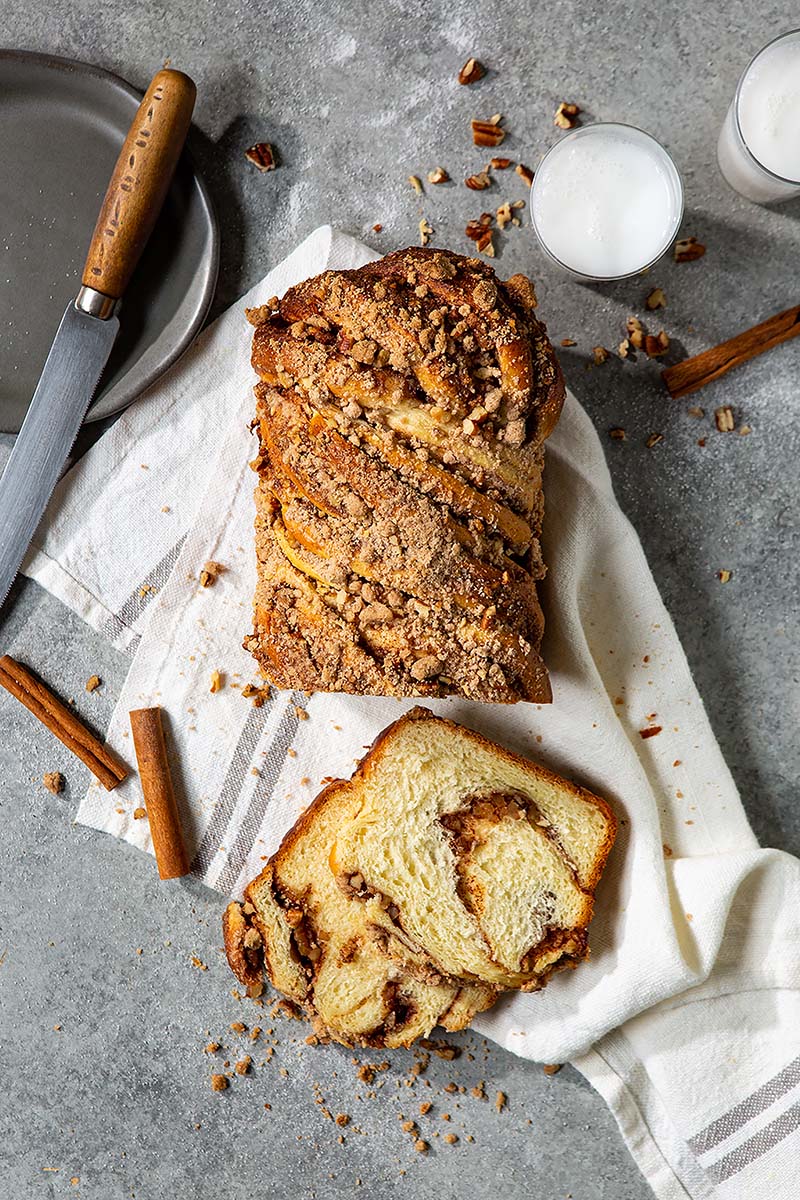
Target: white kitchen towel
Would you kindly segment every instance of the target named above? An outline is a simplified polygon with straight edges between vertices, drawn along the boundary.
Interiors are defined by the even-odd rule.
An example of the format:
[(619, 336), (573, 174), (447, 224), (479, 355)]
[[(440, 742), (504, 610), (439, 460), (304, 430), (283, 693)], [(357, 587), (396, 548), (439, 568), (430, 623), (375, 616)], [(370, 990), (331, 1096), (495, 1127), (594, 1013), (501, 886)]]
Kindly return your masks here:
[[(481, 1030), (515, 1053), (540, 1061), (573, 1060), (607, 1099), (636, 1158), (659, 1197), (787, 1197), (797, 1195), (786, 1162), (800, 1147), (800, 863), (783, 853), (758, 848), (635, 533), (615, 501), (599, 438), (571, 395), (548, 447), (544, 550), (549, 572), (543, 596), (548, 622), (544, 651), (553, 680), (553, 705), (488, 706), (459, 700), (433, 702), (431, 707), (549, 765), (609, 798), (620, 820), (620, 834), (598, 893), (589, 963), (554, 978), (544, 993), (506, 998), (478, 1021)], [(109, 729), (108, 740), (131, 760), (127, 713), (152, 702), (166, 709), (184, 823), (195, 873), (225, 895), (238, 895), (327, 776), (346, 775), (378, 731), (411, 705), (390, 700), (273, 691), (260, 708), (240, 694), (256, 678), (252, 661), (239, 645), (248, 628), (254, 578), (252, 476), (250, 333), (242, 311), (325, 267), (352, 268), (374, 257), (365, 246), (323, 227), (209, 328), (180, 363), (128, 411), (61, 483), (25, 570), (134, 657)], [(77, 820), (151, 850), (147, 823), (131, 816), (141, 797), (135, 774), (110, 796), (93, 784), (80, 807)], [(198, 572), (209, 558), (227, 568), (212, 588), (199, 587)], [(212, 672), (219, 671), (223, 687), (211, 693)]]

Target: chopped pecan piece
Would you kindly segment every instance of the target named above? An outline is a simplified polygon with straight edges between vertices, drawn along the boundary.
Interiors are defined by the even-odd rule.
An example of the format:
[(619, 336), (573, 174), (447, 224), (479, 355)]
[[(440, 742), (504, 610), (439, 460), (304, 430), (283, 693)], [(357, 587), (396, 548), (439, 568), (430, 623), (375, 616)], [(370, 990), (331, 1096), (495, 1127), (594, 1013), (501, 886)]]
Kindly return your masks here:
[(472, 119), (471, 126), (474, 145), (485, 147), (495, 147), (501, 145), (507, 133), (500, 126), (501, 115), (497, 115), (488, 121)]
[(597, 345), (593, 347), (593, 357), (596, 365), (601, 365), (605, 363), (610, 356), (610, 352), (602, 345)]
[(267, 172), (275, 169), (277, 165), (277, 156), (273, 146), (268, 143), (257, 143), (245, 151), (245, 155), (246, 159), (255, 165), (260, 172)]
[(470, 57), (462, 67), (458, 75), (458, 82), (462, 85), (470, 85), (482, 79), (486, 74), (486, 69), (475, 57)]
[(649, 334), (645, 335), (644, 346), (645, 352), (649, 358), (653, 358), (662, 356), (667, 352), (670, 342), (668, 335), (663, 330), (656, 336)]
[(735, 427), (735, 423), (732, 408), (728, 405), (715, 408), (715, 421), (717, 430), (721, 432), (729, 432), (733, 431)]
[(647, 309), (652, 311), (666, 306), (666, 299), (664, 291), (659, 287), (655, 287), (647, 296), (645, 302)]
[(558, 127), (566, 130), (574, 128), (578, 123), (578, 117), (581, 111), (580, 107), (576, 104), (561, 101), (559, 104), (554, 117), (554, 124)]
[(416, 194), (421, 195), (424, 191), (422, 183), (418, 176), (414, 175), (410, 175), (408, 178), (408, 182), (414, 190)]
[(626, 440), (626, 434), (624, 429), (619, 427), (609, 429), (609, 435), (612, 440)]
[(58, 794), (63, 791), (64, 785), (64, 777), (59, 771), (45, 773), (42, 780), (44, 787), (53, 794)]
[(675, 263), (682, 263), (697, 260), (705, 254), (706, 248), (703, 244), (699, 243), (696, 237), (693, 236), (676, 241), (673, 252)]
[(491, 186), (491, 179), (489, 175), (485, 170), (481, 172), (467, 177), (464, 182), (467, 187), (472, 190), (484, 190)]
[(514, 161), (509, 158), (500, 157), (492, 158), (489, 165), (491, 169), (502, 170), (508, 169)]
[(427, 177), (428, 182), (433, 185), (441, 184), (449, 181), (450, 177), (448, 173), (443, 167), (439, 166), (428, 172)]
[(720, 582), (724, 584), (730, 581), (732, 577), (732, 572), (727, 569), (720, 569), (717, 573), (718, 578)]
[(571, 347), (577, 344), (575, 340), (570, 338), (563, 338), (560, 343), (562, 347)]
[(492, 230), (488, 227), (481, 236), (476, 241), (476, 247), (480, 253), (484, 253), (492, 259), (495, 255), (494, 247), (492, 237)]
[(497, 224), (500, 230), (503, 230), (513, 219), (510, 203), (506, 202), (498, 207), (496, 211)]
[(516, 174), (520, 176), (529, 187), (532, 184), (534, 176), (534, 171), (523, 163), (518, 163), (515, 168)]

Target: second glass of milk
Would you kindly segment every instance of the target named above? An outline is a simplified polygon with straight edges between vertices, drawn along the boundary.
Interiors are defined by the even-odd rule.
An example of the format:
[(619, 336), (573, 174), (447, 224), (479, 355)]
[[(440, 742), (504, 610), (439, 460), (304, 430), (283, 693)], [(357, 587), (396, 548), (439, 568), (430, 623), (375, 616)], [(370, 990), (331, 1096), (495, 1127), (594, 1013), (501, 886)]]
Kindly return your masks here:
[(780, 202), (800, 194), (800, 30), (779, 36), (762, 49), (750, 63), (741, 77), (720, 134), (717, 153), (720, 170), (729, 184), (744, 197), (759, 203)]
[(634, 127), (615, 123), (600, 123), (576, 129), (561, 139), (546, 154), (535, 173), (531, 194), (531, 219), (545, 253), (576, 278), (588, 280), (614, 280), (637, 274), (657, 262), (675, 240), (683, 214), (683, 191), (679, 173), (667, 152), (653, 137)]

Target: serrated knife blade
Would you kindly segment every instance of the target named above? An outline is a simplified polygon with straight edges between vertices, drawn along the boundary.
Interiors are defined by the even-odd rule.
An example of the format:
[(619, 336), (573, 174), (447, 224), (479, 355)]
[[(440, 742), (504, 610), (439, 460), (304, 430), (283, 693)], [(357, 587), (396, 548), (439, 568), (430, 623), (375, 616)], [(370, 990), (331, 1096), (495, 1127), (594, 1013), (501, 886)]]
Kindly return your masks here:
[(67, 307), (52, 345), (26, 416), (0, 482), (0, 606), (6, 598), (68, 456), (98, 384), (119, 330), (119, 322), (116, 315), (102, 319), (82, 312), (72, 300)]

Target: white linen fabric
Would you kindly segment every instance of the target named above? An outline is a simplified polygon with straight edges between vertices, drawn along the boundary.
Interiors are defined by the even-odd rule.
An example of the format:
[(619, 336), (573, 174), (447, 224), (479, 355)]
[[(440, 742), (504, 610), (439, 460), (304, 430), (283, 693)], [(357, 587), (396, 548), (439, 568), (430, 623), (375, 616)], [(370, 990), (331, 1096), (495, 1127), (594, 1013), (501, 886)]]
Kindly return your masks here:
[[(599, 438), (571, 394), (547, 452), (544, 605), (548, 620), (544, 653), (553, 677), (553, 705), (488, 706), (456, 699), (430, 703), (430, 707), (554, 768), (608, 798), (620, 819), (619, 837), (599, 889), (588, 964), (556, 976), (543, 993), (506, 998), (476, 1023), (481, 1031), (518, 1055), (545, 1062), (572, 1060), (608, 1101), (630, 1149), (658, 1197), (787, 1198), (797, 1195), (790, 1164), (800, 1150), (800, 863), (783, 853), (758, 848), (698, 695), (684, 655), (634, 532), (615, 501)], [(327, 776), (347, 776), (377, 732), (411, 705), (386, 699), (276, 691), (257, 709), (240, 692), (257, 674), (241, 645), (249, 626), (254, 577), (252, 475), (250, 333), (242, 311), (322, 269), (355, 267), (375, 257), (368, 248), (324, 226), (200, 336), (190, 351), (113, 426), (59, 485), (24, 570), (133, 658), (108, 733), (108, 741), (132, 760), (127, 714), (131, 708), (160, 703), (166, 711), (184, 825), (195, 874), (227, 896), (238, 896)], [(131, 816), (142, 796), (135, 773), (111, 796), (93, 784), (79, 807), (77, 820), (152, 851), (147, 824)], [(212, 588), (199, 587), (198, 572), (209, 558), (227, 568)], [(211, 672), (221, 671), (223, 687), (211, 693)]]

